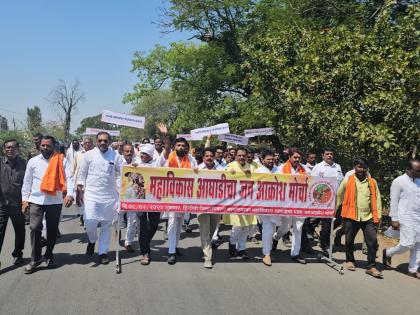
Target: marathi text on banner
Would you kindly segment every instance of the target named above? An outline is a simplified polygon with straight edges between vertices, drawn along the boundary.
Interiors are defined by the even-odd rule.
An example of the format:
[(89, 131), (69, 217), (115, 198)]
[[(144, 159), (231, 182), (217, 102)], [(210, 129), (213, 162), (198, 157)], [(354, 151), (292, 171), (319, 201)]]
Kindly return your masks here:
[(201, 137), (201, 139), (206, 136), (211, 135), (218, 135), (228, 133), (230, 132), (228, 123), (223, 123), (221, 124), (215, 125), (213, 126), (195, 129), (190, 131), (192, 137), (194, 138)]
[(86, 128), (84, 135), (96, 135), (100, 132), (106, 132), (111, 136), (116, 137), (120, 136), (120, 131), (118, 130), (107, 130), (95, 128)]
[(142, 129), (144, 129), (145, 121), (145, 117), (141, 116), (132, 115), (115, 112), (110, 111), (106, 110), (103, 110), (102, 115), (102, 121), (105, 122), (120, 125), (132, 127)]
[(252, 137), (266, 135), (273, 135), (274, 133), (274, 128), (260, 128), (258, 129), (248, 129), (244, 131), (244, 136), (247, 137), (251, 138)]
[(197, 172), (187, 169), (157, 168), (148, 168), (124, 166), (121, 193), (121, 211), (193, 212), (271, 215), (299, 216), (304, 217), (333, 217), (335, 213), (335, 198), (337, 187), (337, 182), (335, 178), (326, 178), (300, 175), (266, 174), (254, 173), (248, 176), (239, 174), (232, 174), (226, 171), (213, 171), (201, 170)]
[(240, 145), (247, 145), (249, 141), (249, 138), (247, 137), (242, 136), (233, 134), (224, 134), (218, 136), (218, 140), (224, 142)]

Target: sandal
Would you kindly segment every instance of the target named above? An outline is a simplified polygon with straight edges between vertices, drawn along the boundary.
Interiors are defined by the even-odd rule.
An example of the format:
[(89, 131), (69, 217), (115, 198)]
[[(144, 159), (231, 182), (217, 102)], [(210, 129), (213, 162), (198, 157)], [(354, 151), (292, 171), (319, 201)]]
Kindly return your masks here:
[(350, 271), (356, 271), (356, 268), (353, 262), (346, 262), (345, 264), (345, 268)]
[(143, 255), (140, 260), (141, 265), (148, 265), (150, 263), (150, 259), (148, 255)]
[(374, 278), (383, 279), (383, 277), (382, 273), (378, 271), (375, 267), (373, 267), (371, 268), (366, 270), (365, 273), (374, 277)]

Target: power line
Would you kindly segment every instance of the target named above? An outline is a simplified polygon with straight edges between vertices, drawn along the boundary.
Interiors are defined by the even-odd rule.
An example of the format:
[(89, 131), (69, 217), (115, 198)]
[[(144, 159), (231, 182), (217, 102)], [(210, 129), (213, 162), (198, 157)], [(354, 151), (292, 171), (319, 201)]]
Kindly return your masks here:
[(11, 111), (7, 109), (1, 108), (0, 106), (0, 110), (1, 110), (11, 113), (21, 115), (25, 115), (27, 114), (17, 112)]

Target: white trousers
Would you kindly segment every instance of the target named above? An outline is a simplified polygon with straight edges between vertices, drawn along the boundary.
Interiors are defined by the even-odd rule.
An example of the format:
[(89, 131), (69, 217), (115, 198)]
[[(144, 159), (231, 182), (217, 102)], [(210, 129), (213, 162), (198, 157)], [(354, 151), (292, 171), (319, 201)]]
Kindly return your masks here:
[[(292, 257), (300, 255), (301, 243), (302, 231), (303, 225), (305, 218), (293, 217), (281, 217), (281, 223), (277, 231), (273, 236), (274, 240), (279, 240), (289, 229), (291, 225), (293, 226), (292, 233), (292, 238), (291, 255)], [(264, 227), (263, 230), (264, 233)]]
[(276, 228), (276, 224), (271, 220), (269, 216), (261, 216), (262, 224), (262, 243), (263, 247), (262, 249), (263, 255), (270, 255), (272, 247), (273, 237)]
[(99, 255), (103, 254), (107, 254), (109, 249), (111, 238), (111, 229), (112, 221), (102, 221), (91, 219), (87, 219), (89, 220), (85, 220), (85, 226), (88, 237), (90, 243), (94, 243), (98, 240), (97, 227), (99, 221), (101, 224), (99, 236), (98, 249), (98, 253)]
[(238, 251), (245, 250), (246, 248), (246, 243), (249, 232), (251, 226), (243, 226), (245, 227), (237, 226), (232, 226), (232, 228), (230, 238), (230, 244), (232, 245), (236, 245), (236, 247)]
[(176, 249), (178, 246), (181, 231), (184, 219), (184, 217), (169, 217), (168, 220), (167, 234), (168, 236), (168, 253), (170, 254), (174, 254), (176, 253)]
[(386, 254), (389, 258), (396, 254), (400, 254), (405, 252), (410, 249), (410, 254), (408, 270), (409, 272), (413, 273), (417, 272), (420, 266), (420, 242), (416, 242), (413, 246), (404, 246), (400, 243), (395, 246), (390, 248), (386, 250)]
[(200, 234), (201, 244), (204, 256), (204, 260), (212, 260), (212, 246), (211, 242), (216, 228), (220, 219), (220, 215), (216, 214), (203, 213), (198, 215), (199, 226), (200, 230)]
[(132, 245), (135, 241), (135, 235), (137, 231), (139, 224), (138, 225), (139, 218), (138, 220), (137, 212), (136, 212), (131, 211), (127, 212), (127, 226), (125, 238), (125, 245)]

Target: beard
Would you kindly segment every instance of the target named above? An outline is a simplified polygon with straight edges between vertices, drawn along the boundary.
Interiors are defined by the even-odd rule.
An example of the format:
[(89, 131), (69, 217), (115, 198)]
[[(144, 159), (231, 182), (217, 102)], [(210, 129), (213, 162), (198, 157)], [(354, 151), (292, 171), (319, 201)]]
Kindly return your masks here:
[(41, 153), (45, 159), (49, 159), (53, 153), (53, 151), (41, 151)]

